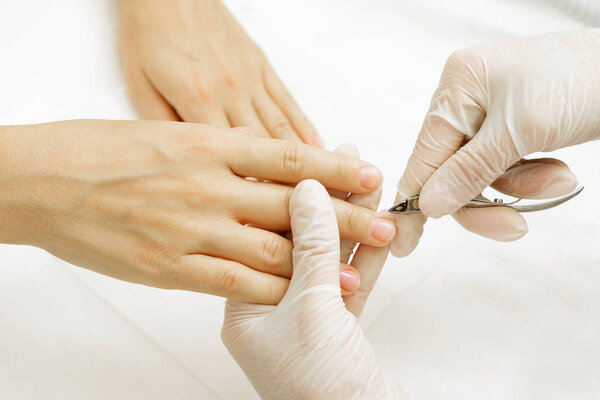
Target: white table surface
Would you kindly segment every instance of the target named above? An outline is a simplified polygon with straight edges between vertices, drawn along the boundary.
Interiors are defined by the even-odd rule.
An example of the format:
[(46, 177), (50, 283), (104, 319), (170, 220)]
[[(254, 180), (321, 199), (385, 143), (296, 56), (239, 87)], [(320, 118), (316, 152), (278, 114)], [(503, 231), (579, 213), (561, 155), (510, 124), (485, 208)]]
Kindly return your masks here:
[[(496, 243), (464, 232), (449, 218), (430, 222), (417, 252), (405, 259), (390, 258), (361, 322), (386, 368), (400, 381), (411, 399), (600, 399), (600, 213), (597, 206), (600, 187), (596, 157), (600, 149), (597, 143), (560, 151), (557, 156), (567, 161), (587, 189), (568, 205), (527, 217), (531, 232), (519, 243)], [(384, 205), (393, 201), (395, 183), (401, 174), (445, 60), (453, 50), (472, 44), (527, 34), (580, 28), (584, 25), (550, 7), (527, 1), (507, 0), (303, 0), (231, 0), (227, 3), (265, 52), (331, 147), (348, 140), (359, 144), (363, 158), (377, 164), (386, 174)], [(0, 246), (0, 399), (253, 399), (258, 398), (219, 340), (223, 300), (201, 294), (159, 290), (116, 281), (66, 264), (34, 248)], [(137, 117), (127, 97), (115, 43), (117, 21), (116, 6), (111, 0), (20, 0), (0, 3), (0, 124), (22, 124), (74, 118), (133, 119)]]

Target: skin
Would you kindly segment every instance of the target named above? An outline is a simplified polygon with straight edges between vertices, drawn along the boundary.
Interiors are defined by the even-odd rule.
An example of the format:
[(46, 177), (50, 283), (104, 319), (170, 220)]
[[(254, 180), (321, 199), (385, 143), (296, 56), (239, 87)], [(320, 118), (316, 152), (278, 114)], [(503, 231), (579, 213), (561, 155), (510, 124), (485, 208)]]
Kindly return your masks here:
[[(69, 262), (119, 279), (164, 288), (198, 291), (255, 303), (276, 304), (284, 294), (292, 271), (291, 241), (273, 232), (290, 230), (288, 205), (294, 184), (308, 178), (316, 179), (331, 189), (355, 193), (368, 193), (377, 189), (383, 179), (377, 169), (362, 161), (302, 144), (248, 136), (231, 130), (203, 125), (152, 121), (67, 121), (48, 124), (0, 128), (0, 187), (9, 188), (0, 192), (0, 242), (31, 245), (40, 247)], [(369, 209), (334, 199), (341, 238), (374, 246), (385, 246), (395, 234), (392, 222)], [(246, 177), (262, 178), (268, 182), (251, 180)]]
[(143, 119), (176, 120), (204, 123), (224, 127), (248, 126), (252, 128), (256, 135), (304, 142), (322, 147), (322, 143), (314, 128), (276, 74), (261, 50), (248, 36), (220, 0), (120, 0), (120, 47), (124, 71), (130, 94)]

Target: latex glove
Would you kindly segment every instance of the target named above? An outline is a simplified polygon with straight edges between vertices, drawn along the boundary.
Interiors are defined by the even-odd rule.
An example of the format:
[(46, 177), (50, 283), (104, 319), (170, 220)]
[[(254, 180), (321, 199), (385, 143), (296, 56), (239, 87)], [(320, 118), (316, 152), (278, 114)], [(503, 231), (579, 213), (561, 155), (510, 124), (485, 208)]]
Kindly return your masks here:
[[(354, 316), (344, 306), (338, 283), (338, 268), (340, 243), (331, 201), (325, 189), (315, 181), (310, 180), (299, 183), (290, 200), (290, 211), (294, 245), (293, 254), (294, 270), (288, 291), (278, 306), (262, 306), (227, 300), (222, 335), (225, 345), (263, 399), (345, 399), (356, 398), (373, 399), (404, 398), (402, 390), (379, 366), (372, 349)], [(361, 246), (353, 259), (353, 264), (364, 269), (364, 274), (377, 276), (385, 260), (387, 249)]]
[[(9, 189), (0, 191), (0, 243), (28, 244), (43, 248), (69, 262), (116, 278), (158, 287), (198, 291), (258, 303), (277, 304), (285, 292), (292, 272), (292, 242), (271, 231), (290, 230), (288, 203), (295, 184), (306, 178), (315, 178), (331, 189), (361, 193), (371, 192), (380, 187), (383, 178), (376, 168), (362, 161), (299, 143), (248, 136), (235, 131), (204, 125), (151, 121), (69, 121), (49, 124), (0, 128), (0, 187)], [(395, 233), (392, 222), (371, 210), (334, 199), (342, 238), (377, 246), (387, 245)], [(262, 177), (270, 182), (250, 181), (244, 177)]]
[(248, 36), (220, 0), (120, 0), (120, 46), (126, 79), (133, 100), (143, 119), (180, 120), (205, 123), (225, 127), (247, 126), (252, 128), (257, 135), (305, 142), (322, 147), (321, 141), (314, 128), (273, 70), (262, 51)]
[(502, 192), (516, 197), (537, 199), (556, 197), (572, 191), (577, 185), (576, 178), (564, 163), (554, 159), (522, 160), (528, 154), (556, 149), (598, 139), (600, 130), (600, 30), (592, 29), (536, 36), (468, 48), (454, 53), (448, 60), (406, 169), (398, 184), (398, 201), (421, 192), (419, 204), (423, 214), (394, 216), (398, 234), (392, 245), (392, 253), (399, 256), (408, 254), (417, 245), (426, 216), (437, 217), (454, 213), (455, 218), (469, 230), (497, 240), (515, 240), (527, 232), (525, 221), (514, 211), (508, 208), (478, 209), (460, 208), (490, 185)]

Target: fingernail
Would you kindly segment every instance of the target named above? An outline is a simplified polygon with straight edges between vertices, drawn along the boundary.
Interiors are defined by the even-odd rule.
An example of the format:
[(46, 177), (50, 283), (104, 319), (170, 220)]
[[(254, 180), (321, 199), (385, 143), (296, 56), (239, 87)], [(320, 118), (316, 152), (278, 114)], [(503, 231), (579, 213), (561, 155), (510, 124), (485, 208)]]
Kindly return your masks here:
[[(557, 197), (568, 194), (576, 188), (578, 183), (575, 175), (565, 165), (551, 164), (547, 162), (530, 162), (521, 164), (508, 170), (498, 181), (504, 185), (510, 186), (514, 186), (515, 194), (521, 196), (531, 199), (543, 199)], [(520, 188), (524, 188), (522, 194), (517, 190)]]
[(503, 227), (501, 223), (496, 227), (490, 227), (488, 232), (484, 232), (481, 236), (487, 237), (493, 240), (504, 242), (509, 242), (518, 240), (525, 236), (529, 231), (528, 227), (524, 219), (521, 218), (520, 221), (513, 221), (511, 224), (508, 220)]
[(454, 216), (457, 222), (464, 228), (481, 236), (497, 241), (508, 242), (517, 240), (526, 235), (529, 231), (526, 221), (519, 213), (514, 210), (504, 207), (499, 207), (495, 208), (464, 208), (460, 210)]
[(377, 217), (372, 221), (371, 233), (374, 238), (378, 240), (386, 243), (392, 240), (395, 234), (395, 227), (393, 223), (389, 219), (382, 217)]
[(360, 283), (360, 277), (356, 270), (348, 268), (345, 268), (340, 271), (340, 286), (343, 291), (352, 293), (356, 291)]
[(324, 148), (325, 146), (323, 141), (318, 134), (314, 133), (308, 140), (309, 144), (320, 148)]
[(567, 194), (571, 192), (576, 188), (578, 183), (576, 178), (574, 174), (570, 171), (563, 171), (559, 174), (540, 190), (537, 195), (538, 197), (549, 198), (562, 196)]
[(360, 171), (360, 182), (363, 187), (369, 189), (377, 189), (381, 184), (383, 180), (383, 177), (381, 173), (376, 167), (367, 165), (363, 167)]

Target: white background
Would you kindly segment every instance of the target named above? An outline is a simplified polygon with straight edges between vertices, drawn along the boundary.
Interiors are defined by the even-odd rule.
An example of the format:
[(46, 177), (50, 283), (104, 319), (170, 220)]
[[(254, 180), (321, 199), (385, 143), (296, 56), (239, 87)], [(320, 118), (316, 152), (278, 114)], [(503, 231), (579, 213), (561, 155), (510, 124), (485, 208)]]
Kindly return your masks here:
[[(395, 376), (412, 399), (600, 399), (600, 235), (598, 143), (560, 151), (586, 188), (580, 197), (558, 208), (527, 217), (531, 232), (519, 243), (496, 243), (466, 233), (449, 218), (429, 222), (419, 249), (407, 259), (390, 258), (361, 322), (385, 367)], [(226, 3), (265, 52), (331, 147), (349, 140), (359, 145), (363, 158), (378, 165), (386, 174), (384, 205), (392, 205), (395, 184), (409, 154), (445, 60), (453, 50), (473, 44), (527, 34), (579, 28), (584, 25), (550, 7), (518, 0), (371, 0), (231, 0)], [(34, 248), (0, 246), (0, 399), (166, 399), (256, 399), (256, 395), (219, 340), (223, 300), (200, 294), (152, 289), (113, 280), (70, 266)], [(114, 2), (98, 0), (20, 0), (0, 4), (0, 124), (22, 124), (74, 118), (133, 119), (137, 117), (127, 97), (116, 48), (117, 11)]]

